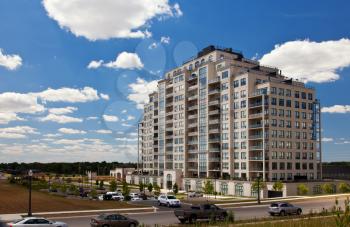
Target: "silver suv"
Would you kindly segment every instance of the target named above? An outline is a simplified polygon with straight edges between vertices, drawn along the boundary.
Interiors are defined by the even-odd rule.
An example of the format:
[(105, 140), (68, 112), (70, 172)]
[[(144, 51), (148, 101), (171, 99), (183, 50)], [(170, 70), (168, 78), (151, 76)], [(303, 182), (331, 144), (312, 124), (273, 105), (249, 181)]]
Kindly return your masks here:
[(278, 215), (283, 216), (289, 214), (295, 214), (299, 215), (302, 213), (302, 209), (301, 208), (288, 203), (282, 202), (278, 202), (276, 203), (272, 203), (269, 208), (269, 212), (271, 216)]

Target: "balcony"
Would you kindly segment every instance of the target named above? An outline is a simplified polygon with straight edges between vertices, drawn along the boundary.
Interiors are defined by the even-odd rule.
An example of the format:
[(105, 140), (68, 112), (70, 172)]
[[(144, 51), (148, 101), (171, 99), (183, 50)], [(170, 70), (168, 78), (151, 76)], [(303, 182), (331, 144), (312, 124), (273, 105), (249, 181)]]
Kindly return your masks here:
[(168, 93), (170, 94), (166, 94), (166, 98), (173, 97), (173, 93)]
[(208, 104), (209, 106), (218, 105), (220, 104), (220, 100), (213, 100), (215, 101), (210, 101)]
[(253, 114), (249, 114), (249, 119), (258, 118), (262, 118), (263, 117), (263, 113), (255, 113)]
[(188, 115), (188, 119), (197, 119), (198, 117), (198, 115), (196, 114), (190, 114), (192, 115)]
[(258, 140), (263, 139), (263, 135), (261, 134), (256, 134), (258, 135), (253, 135), (249, 136), (249, 139), (252, 140)]
[(187, 161), (190, 162), (198, 162), (198, 157), (191, 157), (193, 158), (188, 158)]
[(188, 111), (194, 110), (198, 109), (198, 105), (195, 105), (188, 107)]
[(209, 129), (209, 133), (215, 133), (213, 134), (220, 133), (220, 129), (216, 128), (217, 129)]
[(212, 89), (214, 90), (210, 90), (208, 91), (208, 95), (220, 94), (220, 89)]
[(173, 106), (173, 102), (167, 102), (165, 106), (168, 107), (172, 107)]
[(188, 153), (198, 153), (198, 149), (188, 149)]
[(219, 157), (209, 157), (208, 161), (211, 162), (220, 162), (221, 160), (221, 158)]
[(197, 128), (198, 126), (198, 124), (196, 123), (190, 123), (192, 124), (188, 124), (188, 128)]
[(188, 97), (188, 101), (197, 100), (198, 99), (198, 95), (195, 95)]
[(263, 150), (264, 149), (262, 143), (261, 145), (257, 145), (249, 146), (249, 150), (252, 150), (250, 151), (255, 150)]
[(166, 147), (172, 147), (173, 145), (173, 143), (166, 143)]
[(263, 157), (261, 156), (253, 156), (249, 157), (249, 160), (252, 161), (262, 161), (263, 159)]
[(188, 171), (196, 171), (197, 172), (198, 171), (198, 167), (190, 166), (188, 167)]
[(219, 83), (220, 81), (220, 77), (216, 77), (216, 78), (209, 80), (208, 83), (209, 84)]
[(173, 112), (168, 112), (167, 111), (166, 116), (172, 116), (173, 114)]
[(219, 152), (222, 150), (219, 148), (209, 148), (209, 152)]
[(190, 132), (189, 131), (188, 136), (197, 136), (198, 134), (198, 132)]
[(209, 138), (208, 142), (211, 143), (219, 143), (220, 142), (220, 138), (219, 137), (217, 138)]
[[(251, 103), (249, 104), (249, 108), (253, 108), (262, 107), (262, 102), (258, 102), (256, 103)], [(269, 104), (265, 103), (265, 107), (266, 106)]]
[(249, 128), (261, 128), (264, 126), (261, 124), (253, 124), (249, 125)]
[(210, 110), (208, 114), (211, 115), (216, 115), (220, 114), (220, 111), (218, 110), (212, 110), (211, 112)]
[(189, 140), (187, 144), (189, 145), (193, 145), (198, 144), (198, 140)]
[(192, 75), (188, 77), (188, 81), (196, 80), (198, 77), (196, 74), (192, 74)]
[(216, 120), (209, 120), (209, 124), (219, 124), (220, 122), (220, 120), (218, 119), (214, 119)]
[(188, 87), (188, 91), (198, 89), (198, 84), (194, 85)]

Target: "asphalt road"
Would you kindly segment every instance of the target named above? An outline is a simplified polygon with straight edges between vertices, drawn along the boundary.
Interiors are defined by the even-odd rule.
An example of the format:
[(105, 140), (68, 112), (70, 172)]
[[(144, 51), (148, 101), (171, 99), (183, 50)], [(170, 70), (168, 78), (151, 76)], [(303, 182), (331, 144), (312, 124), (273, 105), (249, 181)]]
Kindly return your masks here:
[[(174, 215), (173, 210), (177, 208), (159, 207), (157, 212), (148, 213), (128, 214), (128, 216), (137, 220), (141, 223), (152, 226), (156, 224), (161, 225), (175, 224), (180, 223)], [(251, 206), (245, 206), (230, 208), (227, 209), (233, 210), (235, 215), (235, 219), (238, 220), (260, 218), (269, 216), (267, 212), (269, 205), (255, 205)], [(304, 213), (306, 214), (312, 211), (317, 212), (322, 211), (323, 208), (330, 210), (334, 206), (335, 202), (335, 198), (319, 198), (317, 199), (312, 199), (305, 201), (298, 201), (291, 203), (302, 208)], [(91, 216), (78, 216), (74, 217), (57, 218), (54, 220), (66, 222), (70, 227), (89, 227), (89, 224)], [(344, 204), (345, 196), (338, 199), (340, 205)], [(149, 204), (153, 204), (158, 207), (155, 202), (150, 201)]]

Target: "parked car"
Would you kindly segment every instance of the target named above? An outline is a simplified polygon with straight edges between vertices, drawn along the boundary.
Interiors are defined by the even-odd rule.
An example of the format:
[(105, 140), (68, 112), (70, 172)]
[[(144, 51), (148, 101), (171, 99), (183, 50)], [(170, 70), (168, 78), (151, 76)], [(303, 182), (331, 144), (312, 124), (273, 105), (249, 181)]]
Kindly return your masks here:
[(132, 196), (131, 201), (141, 201), (144, 199), (140, 197), (133, 197)]
[(168, 206), (169, 207), (180, 207), (181, 205), (181, 204), (180, 200), (176, 199), (177, 198), (173, 195), (160, 195), (158, 198), (158, 204), (159, 206), (164, 205)]
[(190, 224), (191, 223), (197, 222), (195, 221), (199, 219), (203, 219), (207, 220), (209, 219), (220, 220), (224, 220), (227, 216), (228, 215), (227, 210), (220, 208), (215, 205), (211, 204), (203, 204), (199, 205), (192, 205), (191, 207), (184, 209), (176, 209), (174, 212), (175, 216), (178, 218), (181, 223), (186, 223), (187, 220)]
[(139, 225), (139, 222), (136, 220), (123, 215), (117, 214), (102, 214), (95, 218), (92, 218), (90, 224), (91, 227), (135, 227)]
[(16, 221), (12, 222), (7, 224), (7, 226), (12, 227), (68, 227), (68, 225), (66, 223), (62, 222), (58, 222), (49, 220), (44, 218), (36, 217), (29, 217)]
[(108, 201), (108, 200), (112, 200), (112, 195), (110, 194), (105, 194), (101, 197), (103, 197), (103, 200)]
[(124, 197), (121, 193), (117, 192), (107, 192), (106, 195), (111, 196), (111, 200), (123, 201), (124, 199)]
[(131, 198), (135, 197), (139, 197), (139, 194), (137, 193), (129, 193), (129, 195)]
[(192, 198), (195, 197), (203, 197), (203, 193), (199, 192), (190, 192), (189, 191), (188, 196)]
[(271, 216), (275, 215), (279, 215), (283, 216), (289, 214), (295, 214), (300, 215), (302, 212), (302, 208), (295, 206), (289, 203), (283, 202), (278, 202), (276, 203), (272, 203), (269, 208), (269, 211), (268, 211)]

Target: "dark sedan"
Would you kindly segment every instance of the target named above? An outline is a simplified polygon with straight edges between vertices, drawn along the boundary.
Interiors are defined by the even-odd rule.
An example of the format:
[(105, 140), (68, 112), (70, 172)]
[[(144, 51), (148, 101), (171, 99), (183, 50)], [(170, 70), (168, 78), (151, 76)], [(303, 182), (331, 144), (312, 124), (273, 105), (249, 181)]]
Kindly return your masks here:
[(90, 223), (91, 227), (137, 227), (139, 224), (140, 223), (136, 220), (129, 218), (126, 216), (119, 214), (102, 214), (95, 218), (92, 218)]

